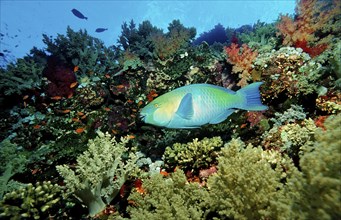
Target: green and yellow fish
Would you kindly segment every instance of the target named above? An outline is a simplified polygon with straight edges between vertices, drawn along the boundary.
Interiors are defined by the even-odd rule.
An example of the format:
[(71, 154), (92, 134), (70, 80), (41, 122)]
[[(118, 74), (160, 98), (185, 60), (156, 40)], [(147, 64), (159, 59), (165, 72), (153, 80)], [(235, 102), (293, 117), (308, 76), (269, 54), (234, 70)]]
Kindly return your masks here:
[(259, 88), (262, 82), (255, 82), (237, 91), (236, 92), (223, 87), (207, 84), (194, 84), (181, 87), (162, 95), (155, 99), (142, 109), (140, 115), (141, 119), (146, 123), (158, 126), (170, 128), (197, 128), (206, 124), (216, 124), (223, 121), (237, 109), (256, 111), (266, 110), (268, 107), (261, 103)]

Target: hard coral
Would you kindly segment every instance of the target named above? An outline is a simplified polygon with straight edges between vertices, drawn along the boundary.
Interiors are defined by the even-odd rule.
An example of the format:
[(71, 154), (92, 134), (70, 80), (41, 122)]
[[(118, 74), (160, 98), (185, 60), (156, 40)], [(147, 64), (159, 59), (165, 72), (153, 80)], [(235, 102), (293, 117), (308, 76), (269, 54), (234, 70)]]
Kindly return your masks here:
[(56, 184), (55, 185), (48, 181), (48, 182), (38, 183), (37, 182), (35, 186), (30, 183), (25, 187), (11, 192), (6, 194), (3, 199), (0, 203), (0, 217), (6, 217), (9, 219), (45, 219), (49, 217), (49, 211), (52, 207), (57, 205), (60, 201), (62, 197), (61, 195), (62, 193), (61, 187)]
[(257, 51), (253, 51), (245, 44), (243, 44), (241, 48), (237, 45), (237, 44), (233, 43), (229, 47), (225, 47), (225, 51), (228, 56), (227, 61), (232, 64), (233, 64), (232, 72), (234, 73), (238, 73), (239, 75), (240, 80), (237, 84), (242, 87), (247, 85), (249, 80), (251, 80), (251, 74), (252, 64), (256, 57), (257, 57), (258, 53)]

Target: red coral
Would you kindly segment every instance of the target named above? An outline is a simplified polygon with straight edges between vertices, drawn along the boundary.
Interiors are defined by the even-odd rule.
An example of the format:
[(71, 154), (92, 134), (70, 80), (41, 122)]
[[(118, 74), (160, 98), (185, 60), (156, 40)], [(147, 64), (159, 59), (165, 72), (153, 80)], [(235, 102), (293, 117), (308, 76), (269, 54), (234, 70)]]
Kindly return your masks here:
[(60, 62), (56, 58), (52, 57), (51, 56), (48, 60), (47, 68), (44, 69), (43, 73), (45, 77), (49, 80), (49, 82), (46, 89), (47, 95), (51, 97), (70, 97), (73, 93), (75, 89), (76, 88), (71, 85), (77, 81), (76, 76), (72, 69), (67, 67)]
[(308, 44), (306, 40), (299, 40), (295, 42), (294, 46), (297, 48), (301, 48), (304, 52), (308, 53), (311, 57), (313, 57), (317, 56), (327, 49), (328, 45), (326, 44), (320, 44), (313, 46), (312, 47), (308, 46)]
[(232, 73), (239, 73), (239, 76), (240, 80), (238, 83), (239, 86), (244, 86), (248, 84), (247, 81), (251, 79), (251, 76), (252, 64), (256, 57), (257, 57), (258, 53), (257, 51), (254, 51), (245, 44), (243, 44), (241, 48), (236, 44), (232, 43), (229, 47), (224, 47), (225, 51), (228, 56), (227, 61), (233, 65)]
[(281, 20), (278, 24), (277, 27), (279, 31), (278, 35), (283, 36), (283, 45), (289, 45), (302, 48), (306, 52), (312, 56), (316, 56), (323, 52), (327, 48), (328, 44), (327, 44), (332, 38), (331, 34), (336, 34), (339, 32), (337, 16), (340, 14), (340, 1), (326, 2), (318, 0), (301, 0), (297, 2), (296, 10), (296, 15), (295, 20), (286, 15), (281, 16)]

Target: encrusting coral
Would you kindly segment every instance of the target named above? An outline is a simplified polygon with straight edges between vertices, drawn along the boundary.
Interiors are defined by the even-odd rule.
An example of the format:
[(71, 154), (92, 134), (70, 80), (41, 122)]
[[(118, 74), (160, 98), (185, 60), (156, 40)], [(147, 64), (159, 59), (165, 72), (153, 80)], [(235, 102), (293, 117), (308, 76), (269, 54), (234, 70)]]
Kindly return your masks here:
[[(75, 172), (66, 165), (60, 165), (56, 167), (58, 172), (64, 179), (65, 184), (69, 192), (73, 194), (88, 207), (90, 216), (93, 216), (105, 209), (106, 205), (112, 201), (119, 192), (122, 186), (128, 178), (130, 176), (136, 174), (138, 168), (136, 164), (137, 156), (133, 153), (126, 154), (127, 150), (126, 145), (129, 141), (129, 137), (121, 138), (121, 142), (118, 142), (107, 133), (98, 132), (98, 137), (89, 141), (88, 145), (89, 149), (77, 158), (77, 164)], [(126, 160), (122, 158), (126, 156)]]

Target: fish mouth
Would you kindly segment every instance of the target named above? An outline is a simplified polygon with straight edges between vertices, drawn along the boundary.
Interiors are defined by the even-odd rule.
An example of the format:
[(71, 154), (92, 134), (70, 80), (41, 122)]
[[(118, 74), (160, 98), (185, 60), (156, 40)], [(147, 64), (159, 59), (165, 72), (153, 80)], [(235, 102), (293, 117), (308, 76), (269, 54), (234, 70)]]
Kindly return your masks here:
[(144, 114), (140, 113), (139, 118), (143, 121), (145, 121), (146, 114)]

